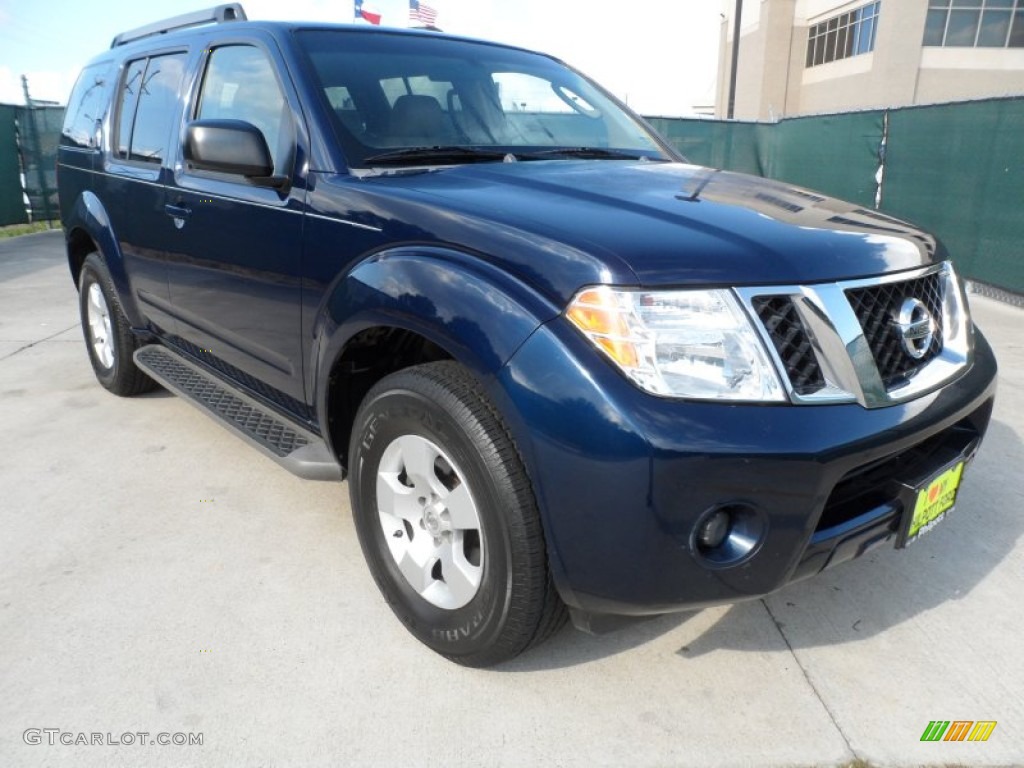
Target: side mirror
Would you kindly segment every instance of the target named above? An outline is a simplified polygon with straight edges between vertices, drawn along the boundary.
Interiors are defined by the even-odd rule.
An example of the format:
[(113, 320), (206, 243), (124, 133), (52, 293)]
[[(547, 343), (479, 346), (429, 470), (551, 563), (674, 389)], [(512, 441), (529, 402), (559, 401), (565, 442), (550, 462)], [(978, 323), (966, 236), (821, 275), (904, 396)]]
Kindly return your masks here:
[(187, 125), (184, 158), (197, 169), (245, 176), (255, 181), (272, 178), (273, 162), (265, 137), (257, 127), (245, 121), (225, 119), (194, 120)]

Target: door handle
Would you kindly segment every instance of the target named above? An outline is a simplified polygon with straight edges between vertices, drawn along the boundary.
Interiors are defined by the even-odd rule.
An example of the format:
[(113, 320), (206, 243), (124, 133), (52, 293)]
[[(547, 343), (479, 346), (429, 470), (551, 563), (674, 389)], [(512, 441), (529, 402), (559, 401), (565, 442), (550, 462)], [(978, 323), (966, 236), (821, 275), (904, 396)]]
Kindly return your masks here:
[(183, 205), (165, 204), (165, 213), (170, 216), (177, 219), (184, 219), (189, 217), (191, 213), (191, 209)]

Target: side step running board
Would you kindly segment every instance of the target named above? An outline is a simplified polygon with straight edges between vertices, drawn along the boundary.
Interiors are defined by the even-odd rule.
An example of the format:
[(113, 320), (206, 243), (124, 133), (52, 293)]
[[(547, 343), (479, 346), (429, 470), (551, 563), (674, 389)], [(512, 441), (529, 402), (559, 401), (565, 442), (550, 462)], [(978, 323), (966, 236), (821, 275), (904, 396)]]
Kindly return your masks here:
[(221, 423), (297, 476), (315, 480), (342, 480), (342, 469), (322, 439), (237, 390), (219, 377), (183, 357), (165, 346), (154, 344), (142, 347), (134, 353), (134, 360), (142, 370), (169, 390), (217, 419)]

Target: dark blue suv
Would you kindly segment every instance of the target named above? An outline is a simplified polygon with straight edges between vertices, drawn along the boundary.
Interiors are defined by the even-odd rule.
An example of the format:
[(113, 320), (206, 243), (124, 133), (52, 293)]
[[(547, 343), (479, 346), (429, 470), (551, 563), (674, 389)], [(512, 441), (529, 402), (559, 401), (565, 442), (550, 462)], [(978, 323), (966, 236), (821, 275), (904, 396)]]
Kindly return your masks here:
[(481, 666), (507, 659), (554, 633), (568, 616), (592, 630), (616, 616), (652, 614), (757, 597), (885, 543), (905, 547), (947, 514), (991, 416), (996, 366), (989, 346), (970, 320), (964, 288), (940, 242), (909, 224), (790, 185), (689, 165), (639, 118), (586, 77), (544, 54), (431, 32), (246, 21), (240, 6), (226, 5), (122, 34), (84, 69), (70, 99), (58, 158), (61, 211), (90, 360), (101, 384), (116, 395), (134, 395), (161, 383), (217, 418), (298, 475), (348, 480), (358, 535), (373, 575), (395, 613), (418, 639), (458, 663)]

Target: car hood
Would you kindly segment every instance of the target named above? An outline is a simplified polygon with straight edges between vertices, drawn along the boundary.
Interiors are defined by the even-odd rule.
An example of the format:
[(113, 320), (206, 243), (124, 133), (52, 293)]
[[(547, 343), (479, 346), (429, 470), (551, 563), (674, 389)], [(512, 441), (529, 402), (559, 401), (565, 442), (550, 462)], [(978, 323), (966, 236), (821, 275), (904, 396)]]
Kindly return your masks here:
[(739, 285), (810, 283), (867, 276), (922, 266), (944, 257), (935, 238), (909, 224), (868, 209), (789, 185), (756, 177), (676, 163), (617, 161), (541, 161), (464, 166), (400, 178), (406, 192), (418, 192), (438, 207), (517, 230), (535, 233), (539, 242), (552, 240), (593, 257), (617, 280), (627, 279), (622, 270), (628, 269), (637, 285), (650, 286), (706, 284)]

